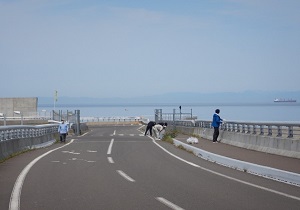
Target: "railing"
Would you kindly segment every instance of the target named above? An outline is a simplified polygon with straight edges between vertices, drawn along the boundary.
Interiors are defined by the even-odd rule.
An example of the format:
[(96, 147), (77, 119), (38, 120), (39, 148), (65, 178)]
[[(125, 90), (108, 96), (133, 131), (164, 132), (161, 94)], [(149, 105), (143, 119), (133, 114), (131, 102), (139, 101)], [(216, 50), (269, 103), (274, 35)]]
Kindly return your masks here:
[(21, 139), (34, 137), (38, 137), (50, 134), (57, 133), (58, 128), (58, 124), (49, 124), (47, 125), (27, 126), (0, 126), (0, 141), (3, 141), (15, 139)]
[[(254, 135), (273, 136), (279, 137), (296, 138), (300, 138), (300, 123), (294, 122), (296, 123), (284, 122), (252, 122), (226, 121), (220, 126), (220, 130), (232, 132), (245, 133)], [(177, 126), (195, 127), (208, 128), (212, 128), (211, 121), (201, 120), (188, 120), (180, 121), (167, 121), (170, 125)]]
[(140, 117), (81, 117), (80, 120), (80, 122), (135, 122), (142, 121), (144, 120)]

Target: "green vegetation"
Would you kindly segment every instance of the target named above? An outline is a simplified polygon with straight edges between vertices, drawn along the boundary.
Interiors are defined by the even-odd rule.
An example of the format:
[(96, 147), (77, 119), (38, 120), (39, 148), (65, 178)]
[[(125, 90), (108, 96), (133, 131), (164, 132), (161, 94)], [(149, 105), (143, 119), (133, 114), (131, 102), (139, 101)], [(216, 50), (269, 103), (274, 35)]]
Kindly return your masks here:
[(174, 138), (178, 135), (179, 131), (177, 130), (169, 130), (171, 131), (166, 131), (162, 139), (162, 141), (165, 141), (169, 143), (173, 144), (173, 138)]

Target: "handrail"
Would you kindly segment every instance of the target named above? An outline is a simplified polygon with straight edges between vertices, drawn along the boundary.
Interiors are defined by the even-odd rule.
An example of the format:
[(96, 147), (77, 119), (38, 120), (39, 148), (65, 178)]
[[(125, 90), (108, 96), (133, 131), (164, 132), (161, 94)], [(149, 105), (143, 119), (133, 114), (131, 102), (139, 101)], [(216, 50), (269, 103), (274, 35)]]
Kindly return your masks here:
[[(251, 134), (255, 135), (272, 136), (280, 137), (295, 138), (296, 136), (300, 137), (300, 122), (257, 122), (235, 121), (226, 121), (220, 126), (220, 130), (232, 132)], [(177, 120), (175, 121), (167, 121), (170, 125), (177, 126), (195, 127), (208, 128), (212, 128), (211, 121), (207, 120)]]
[(47, 134), (57, 133), (58, 128), (58, 124), (49, 124), (45, 125), (35, 125), (37, 126), (20, 125), (14, 126), (16, 125), (8, 126), (0, 126), (0, 141), (3, 141), (15, 139), (22, 139), (26, 138), (43, 136)]

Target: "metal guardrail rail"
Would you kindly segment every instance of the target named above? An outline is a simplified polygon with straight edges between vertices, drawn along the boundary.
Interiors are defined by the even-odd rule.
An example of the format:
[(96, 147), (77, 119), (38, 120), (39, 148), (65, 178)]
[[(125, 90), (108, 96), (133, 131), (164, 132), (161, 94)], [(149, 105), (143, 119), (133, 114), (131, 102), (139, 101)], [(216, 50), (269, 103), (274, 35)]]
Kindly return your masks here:
[[(271, 136), (282, 137), (293, 138), (300, 139), (300, 123), (280, 122), (254, 122), (232, 121), (227, 121), (220, 126), (220, 130), (228, 131), (230, 132), (245, 133), (254, 135)], [(167, 122), (171, 125), (176, 126), (198, 127), (205, 128), (212, 128), (211, 121), (205, 120), (177, 120), (175, 121), (161, 120)]]
[(81, 117), (80, 120), (80, 122), (136, 122), (146, 120), (140, 117)]
[(0, 141), (3, 141), (15, 139), (21, 139), (34, 137), (38, 137), (43, 136), (49, 134), (57, 133), (58, 128), (58, 124), (46, 124), (48, 125), (43, 125), (29, 126), (25, 125), (23, 126), (17, 125), (19, 126), (0, 126)]

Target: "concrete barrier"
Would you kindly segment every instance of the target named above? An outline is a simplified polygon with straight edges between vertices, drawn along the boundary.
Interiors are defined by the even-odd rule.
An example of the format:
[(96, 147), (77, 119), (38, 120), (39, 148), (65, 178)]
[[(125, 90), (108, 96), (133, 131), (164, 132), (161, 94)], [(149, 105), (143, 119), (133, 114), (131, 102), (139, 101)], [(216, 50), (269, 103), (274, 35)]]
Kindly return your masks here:
[[(291, 138), (256, 135), (244, 133), (220, 130), (220, 134), (218, 139), (223, 143), (244, 148), (272, 154), (280, 155), (290, 157), (296, 158), (300, 159), (300, 140)], [(194, 127), (176, 126), (176, 129), (183, 133), (191, 135), (196, 135), (206, 139), (212, 140), (213, 133), (213, 129), (209, 128)], [(168, 126), (170, 130), (171, 127)]]
[(58, 134), (49, 134), (44, 136), (19, 139), (15, 139), (3, 141), (0, 141), (0, 149), (1, 147), (0, 154), (0, 160), (2, 160), (14, 154), (31, 149), (37, 148), (42, 146), (43, 144), (47, 146), (49, 142), (51, 143), (55, 143), (57, 136), (58, 138)]
[(186, 144), (182, 142), (175, 139), (173, 139), (174, 144), (175, 146), (179, 146), (179, 145), (183, 146), (186, 150), (191, 151), (197, 156), (203, 159), (222, 165), (242, 171), (253, 174), (262, 176), (266, 178), (272, 179), (286, 183), (292, 184), (293, 185), (300, 186), (300, 174), (295, 173), (277, 169), (269, 167), (259, 165), (251, 163), (230, 158), (226, 157), (203, 150), (188, 144)]

